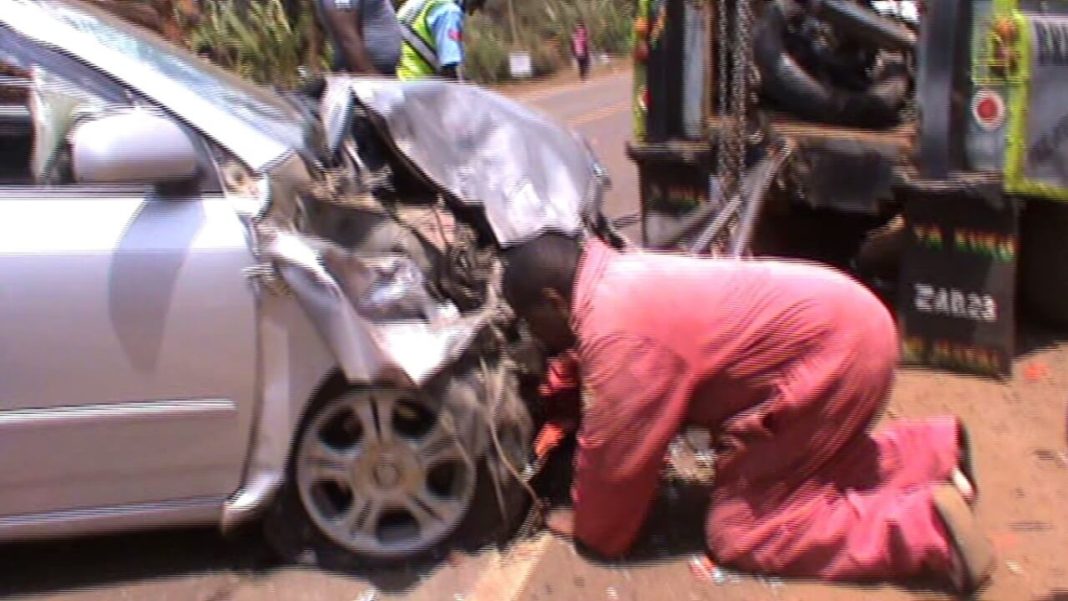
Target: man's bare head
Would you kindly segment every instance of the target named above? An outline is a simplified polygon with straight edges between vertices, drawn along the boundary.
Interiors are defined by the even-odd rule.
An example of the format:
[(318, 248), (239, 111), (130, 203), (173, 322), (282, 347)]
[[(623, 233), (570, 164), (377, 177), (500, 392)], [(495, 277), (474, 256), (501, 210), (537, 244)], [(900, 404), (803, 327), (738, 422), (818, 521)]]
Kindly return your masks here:
[(564, 351), (574, 344), (575, 336), (570, 327), (570, 305), (582, 250), (578, 240), (564, 235), (548, 233), (504, 252), (505, 267), (502, 284), (504, 296), (519, 317), (526, 321), (535, 337), (553, 354)]

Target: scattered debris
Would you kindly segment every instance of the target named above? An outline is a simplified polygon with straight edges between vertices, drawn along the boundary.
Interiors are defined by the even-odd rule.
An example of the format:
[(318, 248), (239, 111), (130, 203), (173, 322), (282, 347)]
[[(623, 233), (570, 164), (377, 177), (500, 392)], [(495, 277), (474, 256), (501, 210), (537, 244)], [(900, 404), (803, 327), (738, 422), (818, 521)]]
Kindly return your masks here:
[(992, 544), (999, 553), (1005, 553), (1011, 550), (1016, 549), (1019, 545), (1019, 539), (1017, 534), (1007, 529), (1005, 530), (997, 530), (991, 531), (988, 535)]
[(716, 567), (714, 563), (706, 556), (702, 555), (693, 555), (690, 559), (689, 566), (692, 575), (699, 580), (708, 581), (712, 579), (712, 574)]
[(1047, 364), (1039, 361), (1035, 361), (1025, 365), (1023, 372), (1025, 379), (1031, 382), (1037, 382), (1045, 380), (1050, 377), (1050, 369)]
[(725, 583), (727, 579), (725, 572), (719, 567), (715, 567), (712, 571), (711, 576), (713, 582), (718, 585), (721, 585)]
[(1068, 467), (1068, 452), (1056, 452), (1052, 450), (1044, 448), (1039, 448), (1034, 451), (1034, 454), (1038, 459), (1055, 463), (1062, 467)]
[(785, 586), (783, 579), (778, 577), (770, 577), (758, 576), (757, 579), (760, 583), (768, 587), (773, 589), (778, 588)]
[(1041, 521), (1022, 521), (1020, 522), (1014, 522), (1009, 525), (1009, 529), (1019, 532), (1035, 532), (1052, 530), (1052, 524)]
[[(689, 566), (691, 573), (696, 578), (700, 580), (713, 582), (714, 584), (721, 585), (726, 583), (735, 584), (742, 582), (744, 575), (736, 572), (719, 567), (707, 556), (694, 555), (690, 557)], [(781, 579), (767, 579), (760, 577), (757, 578), (769, 586), (782, 586)], [(772, 584), (772, 580), (777, 582)]]
[(710, 485), (714, 480), (715, 453), (710, 447), (710, 436), (707, 431), (695, 430), (690, 430), (674, 439), (669, 447), (665, 473), (665, 477), (670, 481), (702, 485)]
[(1011, 573), (1015, 575), (1019, 575), (1023, 573), (1021, 566), (1017, 562), (1011, 561), (1006, 561), (1006, 567), (1009, 571)]
[(619, 598), (617, 590), (613, 587), (607, 587), (606, 592), (607, 597), (611, 600), (615, 600)]
[(378, 598), (378, 591), (373, 588), (365, 591), (356, 597), (354, 601), (376, 601)]

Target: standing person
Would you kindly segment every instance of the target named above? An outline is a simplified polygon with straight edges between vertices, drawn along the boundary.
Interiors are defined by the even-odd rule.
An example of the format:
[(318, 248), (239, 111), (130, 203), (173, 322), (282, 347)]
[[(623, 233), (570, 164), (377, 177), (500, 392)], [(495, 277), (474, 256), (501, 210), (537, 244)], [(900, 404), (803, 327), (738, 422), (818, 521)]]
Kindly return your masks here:
[[(668, 444), (685, 424), (709, 428), (716, 442), (715, 482), (706, 527), (707, 545), (721, 562), (755, 572), (836, 580), (899, 579), (928, 574), (947, 576), (960, 591), (973, 591), (986, 581), (994, 560), (984, 537), (977, 531), (969, 505), (975, 498), (964, 426), (954, 417), (896, 421), (874, 436), (867, 429), (886, 405), (898, 357), (898, 340), (893, 320), (880, 301), (860, 284), (833, 269), (800, 262), (714, 259), (642, 252), (620, 253), (601, 242), (547, 234), (505, 252), (504, 296), (549, 352), (573, 351), (581, 381), (591, 396), (582, 410), (571, 511), (558, 509), (548, 516), (549, 529), (574, 538), (601, 554), (618, 557), (631, 547), (651, 506)], [(575, 387), (577, 381), (556, 364), (552, 378)]]
[(401, 55), (401, 30), (390, 0), (316, 0), (319, 14), (324, 30), (334, 49), (334, 71), (373, 75), (394, 75)]
[(577, 63), (580, 79), (586, 80), (589, 71), (590, 63), (588, 32), (584, 21), (579, 20), (572, 35), (572, 51)]
[(404, 42), (397, 76), (402, 80), (411, 80), (432, 77), (441, 77), (453, 80), (460, 79), (463, 60), (463, 30), (465, 15), (474, 13), (484, 5), (485, 0), (407, 0), (398, 11), (398, 17)]

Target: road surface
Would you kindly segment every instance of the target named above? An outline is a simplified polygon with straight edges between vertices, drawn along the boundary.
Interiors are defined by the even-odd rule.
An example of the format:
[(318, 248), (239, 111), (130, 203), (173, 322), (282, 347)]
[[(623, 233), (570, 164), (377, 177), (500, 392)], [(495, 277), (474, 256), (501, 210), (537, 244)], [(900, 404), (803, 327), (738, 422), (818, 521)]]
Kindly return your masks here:
[[(625, 563), (607, 564), (582, 557), (568, 544), (547, 536), (518, 544), (507, 556), (489, 550), (476, 555), (454, 554), (436, 564), (393, 571), (371, 570), (364, 574), (334, 574), (297, 566), (278, 567), (264, 560), (262, 545), (254, 535), (226, 541), (210, 529), (121, 536), (1, 547), (0, 597), (27, 597), (57, 601), (247, 601), (269, 599), (292, 601), (381, 601), (387, 599), (450, 601), (708, 600), (755, 601), (776, 599), (821, 601), (951, 599), (943, 593), (885, 585), (873, 587), (833, 586), (720, 574), (717, 579), (698, 578), (691, 569), (691, 560), (701, 551), (705, 491), (670, 486), (664, 490), (634, 558)], [(997, 382), (925, 370), (903, 370), (891, 401), (890, 416), (922, 416), (950, 412), (960, 414), (971, 429), (982, 494), (977, 514), (1001, 555), (993, 586), (979, 598), (1001, 601), (1068, 601), (1068, 513), (1068, 452), (1065, 448), (1065, 393), (1068, 388), (1068, 345), (1062, 339), (1028, 332), (1021, 340), (1022, 349), (1013, 380)], [(589, 139), (616, 183), (607, 196), (607, 211), (614, 216), (630, 213), (637, 209), (637, 178), (622, 150), (630, 132), (628, 73), (606, 74), (585, 83), (569, 83), (533, 90), (509, 90), (509, 94), (575, 127)]]
[(559, 86), (526, 93), (518, 92), (511, 96), (577, 130), (586, 137), (611, 177), (612, 185), (606, 195), (605, 211), (613, 218), (638, 211), (638, 184), (637, 171), (625, 155), (625, 144), (630, 138), (632, 129), (631, 98), (631, 78), (629, 69), (622, 69), (585, 82), (571, 82)]

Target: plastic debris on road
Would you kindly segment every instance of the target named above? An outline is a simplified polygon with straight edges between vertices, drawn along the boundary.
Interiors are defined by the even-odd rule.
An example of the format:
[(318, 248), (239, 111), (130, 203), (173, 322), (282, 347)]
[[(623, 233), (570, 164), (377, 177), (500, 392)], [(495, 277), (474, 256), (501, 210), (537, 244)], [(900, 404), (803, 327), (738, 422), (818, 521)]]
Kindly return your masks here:
[(716, 568), (713, 562), (706, 556), (695, 555), (690, 557), (689, 567), (692, 575), (699, 580), (708, 581), (712, 579), (712, 573)]
[(1024, 367), (1024, 375), (1025, 379), (1031, 382), (1037, 382), (1045, 380), (1050, 377), (1050, 369), (1048, 365), (1042, 362), (1034, 361)]
[(1018, 532), (1036, 532), (1052, 530), (1053, 528), (1051, 523), (1039, 521), (1023, 521), (1019, 522), (1014, 522), (1009, 524), (1009, 529)]
[(741, 582), (742, 578), (740, 574), (724, 569), (716, 565), (706, 556), (693, 555), (690, 560), (690, 569), (692, 574), (697, 578), (701, 580), (714, 582), (713, 583), (719, 585), (728, 583), (733, 584)]
[(356, 597), (353, 601), (377, 601), (378, 597), (378, 592), (374, 589), (370, 589), (365, 591)]
[[(692, 575), (696, 578), (703, 581), (709, 581), (717, 585), (741, 583), (746, 575), (728, 570), (718, 566), (707, 556), (695, 555), (690, 557), (689, 566)], [(751, 576), (758, 582), (772, 589), (777, 589), (785, 585), (784, 581), (779, 577)]]

